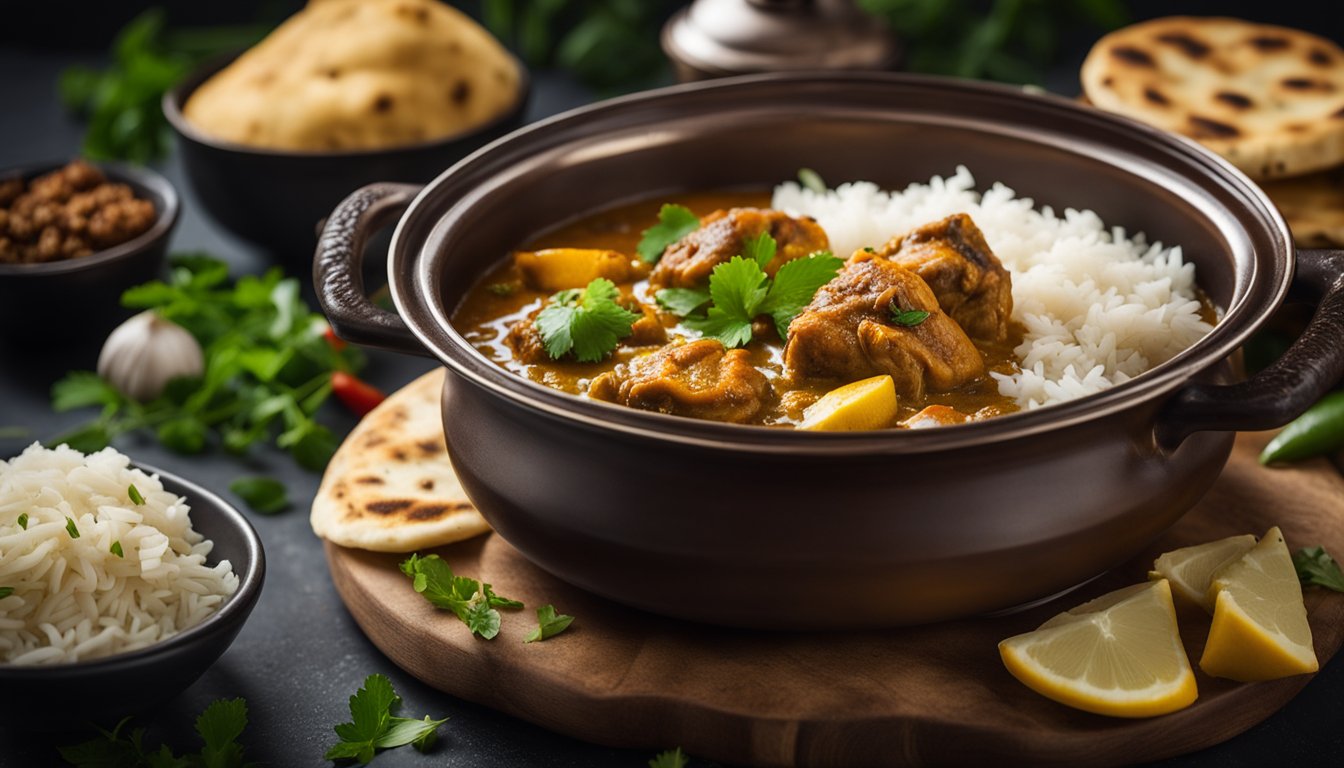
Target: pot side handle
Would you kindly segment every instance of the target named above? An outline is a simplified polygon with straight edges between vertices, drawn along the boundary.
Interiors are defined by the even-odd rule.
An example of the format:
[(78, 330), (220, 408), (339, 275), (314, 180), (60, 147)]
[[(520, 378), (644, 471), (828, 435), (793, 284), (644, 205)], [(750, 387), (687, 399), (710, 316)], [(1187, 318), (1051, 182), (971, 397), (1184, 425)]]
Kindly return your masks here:
[(375, 305), (364, 292), (362, 265), (366, 243), (373, 232), (398, 219), (423, 187), (417, 185), (376, 183), (360, 188), (339, 203), (323, 225), (314, 258), (313, 277), (317, 299), (333, 330), (339, 337), (354, 343), (424, 356), (430, 354), (398, 315)]
[(1316, 311), (1304, 332), (1278, 360), (1248, 380), (1229, 385), (1188, 384), (1164, 404), (1154, 433), (1159, 447), (1173, 449), (1192, 433), (1205, 430), (1232, 431), (1269, 429), (1280, 426), (1297, 417), (1344, 379), (1344, 250), (1299, 250), (1292, 290), (1294, 295), (1317, 303)]

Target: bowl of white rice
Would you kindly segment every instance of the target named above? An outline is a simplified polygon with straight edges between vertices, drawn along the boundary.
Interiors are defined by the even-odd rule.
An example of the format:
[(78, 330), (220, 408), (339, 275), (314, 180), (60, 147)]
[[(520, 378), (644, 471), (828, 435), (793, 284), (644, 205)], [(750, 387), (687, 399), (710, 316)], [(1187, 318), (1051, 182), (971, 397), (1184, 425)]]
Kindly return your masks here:
[(0, 716), (39, 723), (53, 712), (114, 719), (165, 701), (192, 683), (227, 649), (258, 600), (266, 565), (259, 537), (244, 516), (214, 493), (160, 470), (136, 464), (112, 448), (86, 455), (63, 445), (51, 450), (35, 443), (15, 458), (0, 462), (0, 689)]
[[(384, 184), (353, 191), (330, 217), (315, 259), (316, 292), (336, 332), (351, 340), (432, 356), (445, 364), (442, 421), (456, 474), (493, 529), (537, 565), (568, 582), (643, 610), (705, 622), (771, 629), (882, 627), (944, 620), (1014, 607), (1071, 588), (1134, 556), (1179, 519), (1212, 484), (1226, 464), (1236, 430), (1271, 428), (1307, 409), (1344, 374), (1344, 252), (1295, 252), (1286, 224), (1264, 192), (1231, 165), (1193, 142), (1065, 99), (999, 85), (888, 73), (804, 73), (731, 78), (640, 93), (575, 110), (522, 129), (456, 164), (423, 189)], [(950, 215), (968, 213), (1012, 274), (1013, 320), (1026, 328), (1016, 367), (995, 382), (1017, 411), (947, 427), (832, 433), (713, 422), (617, 405), (553, 389), (506, 370), (473, 345), (452, 317), (505, 255), (569, 224), (622, 205), (648, 205), (650, 219), (672, 195), (719, 190), (773, 191), (775, 208), (817, 219), (840, 257)], [(1247, 380), (1235, 354), (1292, 290), (1320, 303), (1307, 334), (1273, 368)], [(375, 228), (396, 220), (386, 268), (396, 315), (360, 294), (363, 246)], [(786, 182), (814, 169), (831, 189), (813, 192)], [(688, 585), (714, 599), (687, 600)]]

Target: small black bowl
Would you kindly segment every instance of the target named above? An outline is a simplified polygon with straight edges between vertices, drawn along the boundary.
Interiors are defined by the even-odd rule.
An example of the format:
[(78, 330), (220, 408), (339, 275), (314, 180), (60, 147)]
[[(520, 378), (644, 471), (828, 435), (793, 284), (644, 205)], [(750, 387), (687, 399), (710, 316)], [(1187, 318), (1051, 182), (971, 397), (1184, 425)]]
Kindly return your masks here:
[(265, 556), (260, 538), (243, 514), (215, 494), (194, 483), (150, 466), (136, 465), (145, 472), (158, 475), (165, 489), (187, 500), (194, 529), (215, 543), (208, 562), (229, 560), (240, 580), (237, 590), (204, 622), (150, 647), (102, 658), (61, 665), (37, 666), (0, 665), (0, 721), (9, 726), (46, 730), (68, 727), (71, 721), (91, 721), (104, 725), (164, 703), (194, 683), (229, 647), (258, 601), (265, 575)]
[[(137, 197), (152, 202), (157, 214), (155, 223), (147, 231), (126, 242), (84, 257), (36, 264), (0, 264), (0, 338), (21, 345), (102, 337), (132, 312), (119, 304), (123, 290), (157, 277), (166, 256), (171, 233), (179, 218), (180, 206), (176, 190), (166, 178), (151, 169), (121, 163), (92, 163), (111, 181), (128, 184)], [(28, 180), (63, 167), (63, 162), (50, 162), (0, 170), (0, 179), (19, 178)]]
[(521, 126), (531, 92), (526, 68), (515, 59), (520, 76), (518, 97), (513, 107), (492, 121), (469, 131), (421, 143), (373, 150), (324, 151), (279, 150), (249, 146), (208, 136), (188, 121), (181, 110), (195, 89), (234, 60), (236, 55), (206, 64), (163, 95), (162, 110), (176, 133), (184, 170), (192, 189), (215, 221), (234, 233), (272, 252), (279, 263), (292, 266), (305, 273), (310, 269), (320, 223), (349, 191), (375, 181), (428, 182), (467, 154)]

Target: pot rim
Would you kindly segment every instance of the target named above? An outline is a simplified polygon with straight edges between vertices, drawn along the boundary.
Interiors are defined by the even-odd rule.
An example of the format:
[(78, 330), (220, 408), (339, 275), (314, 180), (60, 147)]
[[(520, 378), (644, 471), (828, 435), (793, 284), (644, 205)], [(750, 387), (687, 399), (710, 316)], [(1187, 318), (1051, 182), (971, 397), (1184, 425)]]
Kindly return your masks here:
[[(1032, 93), (1011, 86), (924, 75), (878, 72), (817, 72), (752, 75), (683, 84), (623, 96), (570, 110), (518, 130), (479, 149), (435, 178), (416, 195), (396, 224), (388, 252), (389, 291), (410, 330), (425, 348), (459, 377), (517, 406), (589, 429), (655, 441), (713, 449), (772, 454), (814, 454), (820, 456), (927, 453), (1028, 437), (1092, 422), (1169, 393), (1230, 356), (1284, 300), (1293, 277), (1295, 261), (1287, 224), (1264, 192), (1235, 166), (1196, 142), (1122, 116), (1084, 106), (1062, 96)], [(411, 242), (410, 223), (425, 217), (440, 224), (452, 209), (471, 206), (490, 185), (487, 181), (457, 197), (447, 209), (432, 210), (435, 191), (513, 146), (529, 143), (545, 146), (544, 139), (603, 114), (690, 94), (758, 88), (767, 85), (822, 84), (879, 87), (885, 84), (953, 90), (989, 98), (1014, 98), (1132, 133), (1154, 147), (1179, 156), (1246, 200), (1239, 210), (1259, 213), (1275, 243), (1276, 270), (1255, 269), (1244, 291), (1238, 291), (1211, 332), (1173, 358), (1128, 381), (1103, 391), (1065, 402), (938, 429), (861, 432), (817, 432), (715, 422), (636, 409), (588, 399), (536, 384), (489, 361), (452, 327), (449, 316), (453, 309), (432, 298), (438, 285), (429, 265), (435, 260), (435, 236)], [(1247, 300), (1258, 290), (1257, 307)], [(1112, 165), (1132, 175), (1134, 170)]]

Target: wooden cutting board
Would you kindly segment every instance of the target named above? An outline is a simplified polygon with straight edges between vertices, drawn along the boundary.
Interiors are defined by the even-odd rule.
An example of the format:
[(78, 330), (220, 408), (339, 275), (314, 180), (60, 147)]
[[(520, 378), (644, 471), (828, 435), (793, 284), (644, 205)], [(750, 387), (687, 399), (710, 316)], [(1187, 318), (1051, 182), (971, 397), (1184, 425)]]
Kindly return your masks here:
[[(1265, 470), (1254, 460), (1268, 435), (1240, 435), (1227, 470), (1200, 504), (1142, 556), (1063, 598), (1028, 611), (909, 629), (855, 633), (776, 633), (732, 630), (692, 624), (635, 611), (584, 593), (535, 568), (496, 534), (438, 549), (458, 573), (486, 580), (502, 595), (522, 600), (529, 608), (505, 613), (500, 636), (489, 642), (472, 636), (458, 619), (430, 607), (396, 568), (401, 557), (326, 546), (331, 573), (342, 598), (369, 638), (396, 664), (436, 688), (586, 741), (653, 751), (679, 745), (689, 754), (727, 763), (778, 766), (1017, 763), (1039, 765), (1105, 765), (1153, 760), (1197, 750), (1230, 738), (1275, 712), (1307, 683), (1309, 675), (1253, 685), (1212, 679), (1196, 670), (1200, 697), (1193, 706), (1168, 716), (1141, 720), (1112, 719), (1070, 709), (1039, 696), (1012, 679), (999, 660), (996, 644), (1002, 638), (1033, 629), (1051, 615), (1114, 588), (1142, 581), (1155, 555), (1169, 549), (1240, 533), (1260, 534), (1277, 523), (1292, 550), (1318, 544), (1344, 556), (1344, 480), (1322, 459), (1290, 469)], [(1305, 595), (1318, 656), (1324, 665), (1344, 640), (1344, 595), (1312, 588)], [(567, 632), (542, 643), (522, 644), (522, 638), (536, 625), (534, 607), (548, 603), (577, 618)], [(1210, 620), (1198, 609), (1181, 615), (1181, 628), (1192, 663), (1199, 658)], [(713, 600), (713, 588), (687, 573), (687, 600)]]

